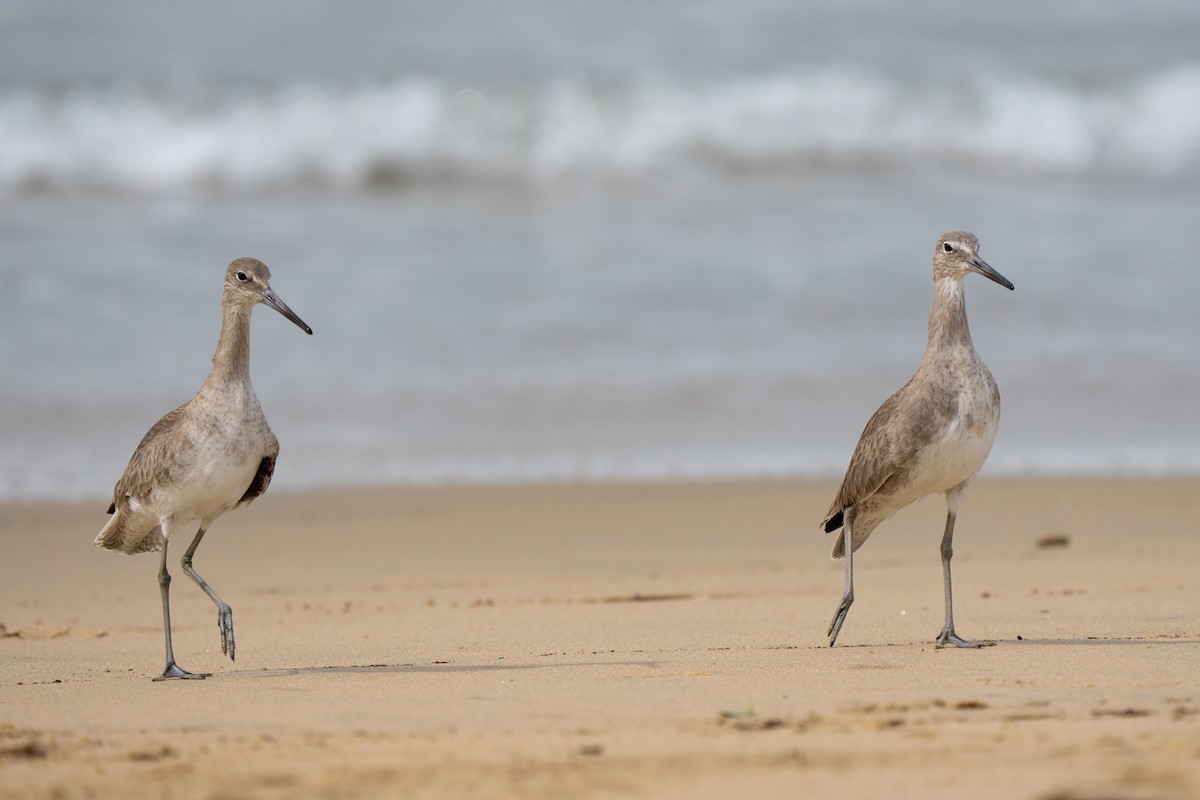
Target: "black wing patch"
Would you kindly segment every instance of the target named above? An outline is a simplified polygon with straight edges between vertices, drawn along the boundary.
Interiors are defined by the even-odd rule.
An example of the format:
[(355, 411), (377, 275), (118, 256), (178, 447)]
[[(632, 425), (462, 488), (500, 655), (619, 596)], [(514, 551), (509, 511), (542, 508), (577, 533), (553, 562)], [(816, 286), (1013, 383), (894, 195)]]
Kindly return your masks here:
[(250, 502), (265, 492), (270, 483), (275, 465), (275, 458), (267, 456), (262, 459), (256, 474), (253, 480), (240, 500), (238, 504)]

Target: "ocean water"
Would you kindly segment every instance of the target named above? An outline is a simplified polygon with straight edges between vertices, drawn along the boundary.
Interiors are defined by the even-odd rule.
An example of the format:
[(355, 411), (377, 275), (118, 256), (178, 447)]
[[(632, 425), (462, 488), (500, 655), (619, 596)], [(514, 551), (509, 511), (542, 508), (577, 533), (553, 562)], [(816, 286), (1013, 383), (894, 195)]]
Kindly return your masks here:
[(275, 486), (839, 475), (870, 412), (912, 374), (924, 348), (932, 247), (941, 231), (965, 227), (980, 236), (983, 256), (1017, 285), (1013, 293), (972, 275), (966, 285), (974, 340), (1001, 385), (1005, 416), (986, 473), (1200, 474), (1200, 54), (1200, 6), (1185, 2), (1022, 2), (949, 10), (945, 3), (795, 2), (340, 3), (216, 2), (180, 8), (133, 1), (104, 3), (12, 1), (0, 6), (0, 498), (105, 497), (146, 428), (200, 387), (217, 340), (222, 270), (233, 257), (254, 255), (272, 266), (274, 288), (316, 331), (310, 339), (267, 308), (254, 313), (252, 372), (256, 389), (282, 445)]

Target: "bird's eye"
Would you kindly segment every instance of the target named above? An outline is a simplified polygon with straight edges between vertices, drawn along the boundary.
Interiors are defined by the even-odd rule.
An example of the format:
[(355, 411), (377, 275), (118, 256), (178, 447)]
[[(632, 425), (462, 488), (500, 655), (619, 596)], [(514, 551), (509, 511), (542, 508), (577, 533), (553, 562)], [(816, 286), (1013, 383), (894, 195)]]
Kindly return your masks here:
[(953, 252), (954, 248), (953, 245), (948, 242), (943, 244), (943, 248), (944, 252), (949, 253)]
[(237, 280), (241, 282), (247, 282), (249, 279), (248, 275), (243, 271), (237, 271), (236, 276)]

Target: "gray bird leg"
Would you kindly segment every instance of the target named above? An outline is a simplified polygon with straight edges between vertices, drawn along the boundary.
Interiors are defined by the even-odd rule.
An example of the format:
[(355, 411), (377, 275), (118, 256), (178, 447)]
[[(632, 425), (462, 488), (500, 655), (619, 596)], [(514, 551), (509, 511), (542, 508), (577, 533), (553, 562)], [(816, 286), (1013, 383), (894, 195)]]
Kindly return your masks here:
[(198, 531), (193, 541), (181, 559), (181, 566), (191, 579), (204, 591), (217, 607), (218, 613), (218, 625), (221, 637), (222, 652), (229, 656), (231, 660), (235, 660), (235, 645), (231, 607), (220, 598), (200, 575), (192, 568), (192, 561), (193, 555), (205, 534), (206, 530), (202, 526)]
[(166, 666), (161, 676), (152, 680), (161, 681), (169, 679), (205, 679), (210, 673), (191, 673), (178, 667), (173, 654), (172, 637), (169, 604), (169, 587), (171, 580), (166, 564), (169, 538), (164, 536), (160, 569), (158, 577), (161, 595), (165, 636)]
[(845, 514), (843, 529), (843, 557), (845, 561), (845, 582), (843, 594), (827, 631), (829, 639), (829, 646), (833, 647), (847, 614), (854, 599), (853, 586), (853, 551), (852, 542), (853, 514), (851, 509)]
[(953, 554), (952, 541), (957, 509), (962, 495), (956, 493), (953, 498), (948, 491), (947, 498), (949, 508), (943, 537), (940, 548), (944, 579), (945, 609), (945, 624), (936, 641), (936, 647), (940, 648), (950, 645), (962, 648), (978, 648), (996, 645), (994, 641), (974, 641), (964, 640), (956, 634), (953, 621), (951, 569), (950, 564)]

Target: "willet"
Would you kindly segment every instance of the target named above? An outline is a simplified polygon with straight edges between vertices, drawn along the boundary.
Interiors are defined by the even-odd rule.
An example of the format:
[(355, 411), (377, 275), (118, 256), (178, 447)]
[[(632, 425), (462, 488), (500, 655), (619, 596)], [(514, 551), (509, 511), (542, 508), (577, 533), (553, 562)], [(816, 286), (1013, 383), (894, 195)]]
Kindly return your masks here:
[(822, 524), (826, 532), (844, 529), (833, 549), (832, 558), (845, 557), (845, 590), (827, 632), (832, 647), (853, 601), (853, 554), (879, 524), (919, 498), (935, 493), (945, 494), (948, 512), (940, 548), (944, 581), (945, 621), (936, 646), (981, 647), (996, 643), (966, 641), (956, 634), (953, 623), (951, 574), (952, 542), (957, 512), (967, 489), (983, 465), (992, 447), (1000, 419), (1000, 398), (997, 383), (974, 349), (967, 319), (962, 279), (974, 271), (1012, 290), (1015, 286), (978, 256), (979, 241), (969, 232), (951, 231), (939, 237), (933, 259), (934, 303), (929, 316), (927, 349), (914, 377), (880, 406), (866, 426), (855, 449), (841, 487)]
[(168, 545), (173, 534), (188, 523), (200, 520), (200, 528), (180, 561), (183, 569), (217, 606), (222, 652), (235, 659), (235, 645), (231, 609), (192, 567), (193, 555), (209, 527), (222, 514), (265, 493), (271, 479), (279, 447), (251, 385), (249, 370), (249, 335), (252, 307), (261, 302), (276, 310), (311, 335), (313, 331), (270, 289), (270, 270), (258, 260), (243, 257), (232, 262), (227, 269), (222, 300), (223, 321), (211, 371), (198, 393), (187, 403), (163, 416), (142, 439), (117, 483), (108, 513), (114, 516), (95, 538), (96, 546), (129, 554), (162, 550), (159, 580), (165, 636), (166, 664), (163, 674), (154, 680), (203, 678), (212, 673), (194, 674), (177, 667), (173, 654), (169, 602)]

